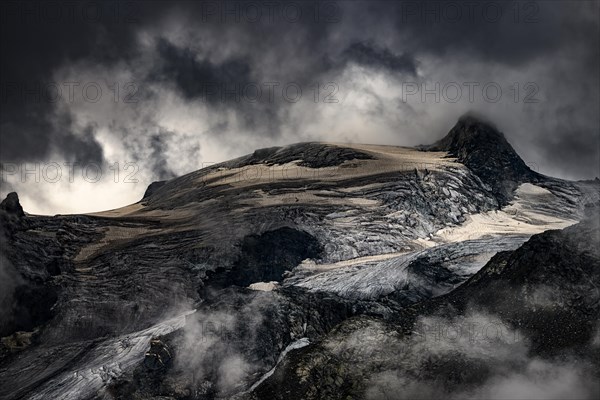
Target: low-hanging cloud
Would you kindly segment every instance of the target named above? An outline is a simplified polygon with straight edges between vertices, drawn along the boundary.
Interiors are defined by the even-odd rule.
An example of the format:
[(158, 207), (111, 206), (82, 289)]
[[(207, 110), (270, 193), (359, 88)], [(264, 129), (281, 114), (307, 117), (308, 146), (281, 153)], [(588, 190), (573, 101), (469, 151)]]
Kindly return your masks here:
[(592, 364), (567, 354), (552, 358), (543, 358), (531, 354), (527, 335), (513, 328), (497, 317), (471, 309), (462, 316), (456, 317), (428, 316), (420, 317), (415, 324), (412, 335), (407, 339), (394, 339), (378, 331), (376, 327), (363, 328), (336, 344), (333, 350), (337, 354), (351, 354), (359, 359), (363, 357), (379, 359), (383, 353), (388, 361), (382, 372), (371, 373), (365, 392), (367, 399), (428, 399), (437, 398), (460, 399), (591, 399), (596, 397), (600, 387), (594, 379), (594, 368)]
[(199, 310), (188, 318), (181, 337), (178, 341), (174, 369), (174, 375), (182, 376), (196, 385), (224, 397), (243, 391), (252, 382), (252, 378), (260, 368), (264, 368), (264, 361), (258, 362), (252, 358), (252, 353), (260, 345), (257, 336), (264, 318), (261, 310), (264, 300), (258, 297), (251, 298), (237, 311), (217, 307)]

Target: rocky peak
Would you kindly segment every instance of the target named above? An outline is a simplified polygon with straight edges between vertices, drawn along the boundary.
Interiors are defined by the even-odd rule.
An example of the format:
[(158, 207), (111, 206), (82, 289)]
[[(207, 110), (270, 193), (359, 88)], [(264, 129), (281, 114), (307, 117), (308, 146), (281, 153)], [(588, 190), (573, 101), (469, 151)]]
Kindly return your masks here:
[(22, 207), (20, 204), (18, 196), (16, 192), (10, 192), (7, 196), (0, 204), (0, 209), (10, 214), (15, 215), (18, 217), (22, 217), (25, 215)]
[(456, 124), (445, 137), (425, 149), (431, 151), (445, 151), (469, 168), (483, 181), (490, 186), (501, 205), (507, 204), (512, 197), (512, 193), (519, 184), (535, 180), (537, 174), (530, 169), (507, 141), (503, 134), (494, 125), (472, 115), (468, 114), (461, 117)]
[(452, 152), (456, 156), (466, 157), (471, 152), (492, 146), (499, 150), (507, 150), (515, 152), (505, 138), (503, 133), (498, 130), (495, 126), (469, 114), (466, 114), (461, 117), (447, 135), (433, 145), (441, 150)]
[(164, 181), (155, 181), (150, 184), (147, 188), (142, 198), (142, 200), (143, 200), (149, 197), (157, 191), (162, 187), (164, 186), (167, 181), (163, 180)]

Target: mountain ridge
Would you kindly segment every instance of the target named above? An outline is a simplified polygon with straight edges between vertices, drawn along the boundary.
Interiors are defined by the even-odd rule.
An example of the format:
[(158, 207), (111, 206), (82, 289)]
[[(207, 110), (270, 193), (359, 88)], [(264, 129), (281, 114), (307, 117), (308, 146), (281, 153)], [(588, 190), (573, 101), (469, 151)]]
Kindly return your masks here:
[[(513, 197), (514, 190), (521, 184), (527, 182), (536, 182), (543, 180), (543, 176), (531, 170), (519, 156), (501, 132), (490, 123), (470, 114), (464, 114), (445, 137), (430, 145), (415, 146), (416, 150), (435, 152), (446, 152), (475, 173), (484, 183), (488, 184), (501, 206), (507, 205)], [(231, 169), (248, 167), (261, 164), (275, 166), (297, 161), (297, 165), (313, 169), (328, 167), (338, 167), (347, 161), (358, 160), (372, 160), (375, 156), (367, 150), (359, 147), (368, 145), (320, 142), (301, 142), (290, 145), (257, 149), (252, 153), (199, 170), (183, 176), (194, 174), (206, 174), (221, 168)], [(167, 181), (157, 181), (148, 186), (142, 200), (146, 200), (152, 195), (158, 192), (173, 180), (177, 181), (180, 177)]]

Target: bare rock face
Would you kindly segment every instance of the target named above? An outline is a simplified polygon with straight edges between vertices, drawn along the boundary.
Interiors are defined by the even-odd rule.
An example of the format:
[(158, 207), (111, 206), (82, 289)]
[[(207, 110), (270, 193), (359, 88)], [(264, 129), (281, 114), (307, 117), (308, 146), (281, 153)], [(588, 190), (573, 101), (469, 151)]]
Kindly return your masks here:
[(16, 192), (10, 192), (7, 196), (0, 204), (0, 210), (3, 210), (9, 214), (19, 217), (19, 218), (25, 215), (23, 208), (20, 204), (18, 196)]
[(538, 174), (531, 170), (518, 155), (500, 131), (493, 125), (470, 115), (464, 115), (444, 138), (430, 146), (424, 146), (425, 150), (436, 151), (446, 151), (470, 169), (484, 182), (491, 186), (494, 194), (502, 205), (507, 204), (512, 197), (512, 193), (521, 183), (530, 182), (537, 180)]
[(150, 184), (146, 190), (143, 196), (142, 200), (145, 199), (153, 194), (159, 189), (167, 182), (165, 181), (155, 181)]

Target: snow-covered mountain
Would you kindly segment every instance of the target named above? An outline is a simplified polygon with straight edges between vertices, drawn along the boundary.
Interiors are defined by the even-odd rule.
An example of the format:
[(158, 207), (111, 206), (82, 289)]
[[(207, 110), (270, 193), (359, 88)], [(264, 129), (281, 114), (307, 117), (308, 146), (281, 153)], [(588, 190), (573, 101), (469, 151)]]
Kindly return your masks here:
[[(600, 182), (572, 182), (548, 177), (531, 170), (494, 126), (466, 115), (436, 144), (414, 148), (358, 144), (304, 143), (265, 149), (164, 182), (153, 182), (140, 202), (118, 209), (94, 214), (45, 217), (25, 214), (14, 193), (0, 204), (3, 292), (1, 313), (0, 384), (2, 398), (63, 399), (201, 399), (224, 398), (297, 399), (488, 397), (495, 393), (510, 397), (504, 389), (508, 378), (518, 379), (529, 392), (544, 398), (545, 392), (536, 392), (539, 378), (566, 368), (581, 373), (570, 380), (588, 397), (598, 387), (581, 385), (599, 364), (599, 280), (597, 212)], [(492, 337), (497, 343), (468, 343), (472, 338), (424, 335), (422, 326), (466, 326), (476, 323), (504, 328), (511, 340)]]

